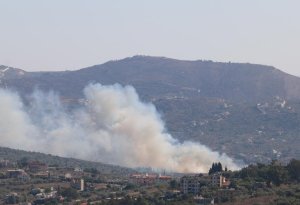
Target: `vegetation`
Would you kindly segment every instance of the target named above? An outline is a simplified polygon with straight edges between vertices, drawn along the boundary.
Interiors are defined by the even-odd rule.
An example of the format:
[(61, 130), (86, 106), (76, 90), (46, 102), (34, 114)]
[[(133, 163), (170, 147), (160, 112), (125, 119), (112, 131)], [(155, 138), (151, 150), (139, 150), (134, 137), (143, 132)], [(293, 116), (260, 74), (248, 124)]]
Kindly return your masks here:
[(300, 161), (298, 160), (292, 159), (286, 166), (282, 165), (277, 161), (272, 161), (272, 163), (268, 165), (263, 164), (251, 165), (245, 168), (244, 168), (240, 171), (235, 173), (236, 177), (238, 178), (250, 180), (260, 182), (264, 181), (265, 182), (270, 186), (272, 184), (279, 186), (282, 184), (291, 183), (295, 183), (299, 182), (300, 166)]
[(300, 165), (299, 167), (300, 160), (292, 159), (287, 165), (283, 165), (277, 161), (273, 160), (269, 165), (259, 163), (255, 165), (250, 165), (237, 172), (232, 172), (228, 173), (236, 189), (240, 191), (239, 200), (240, 202), (243, 198), (248, 198), (244, 204), (254, 204), (255, 201), (259, 201), (264, 198), (265, 202), (260, 204), (281, 205), (296, 205), (300, 204), (300, 186), (299, 181)]
[(79, 194), (78, 194), (76, 189), (71, 188), (67, 188), (61, 192), (61, 194), (62, 196), (67, 198), (68, 200), (77, 199), (79, 196)]
[(218, 163), (213, 163), (211, 168), (209, 170), (209, 175), (219, 172), (222, 172), (223, 170), (222, 165), (219, 161)]
[(50, 166), (54, 165), (54, 167), (70, 167), (74, 168), (76, 167), (80, 167), (90, 172), (95, 173), (99, 173), (117, 175), (122, 175), (131, 173), (135, 172), (132, 169), (118, 166), (105, 164), (98, 162), (92, 162), (71, 158), (61, 157), (48, 154), (45, 154), (37, 152), (32, 152), (13, 149), (2, 147), (0, 147), (0, 159), (6, 159), (12, 161), (17, 162), (17, 166), (20, 168), (26, 167), (28, 162), (31, 161), (37, 160), (41, 162), (46, 163)]
[[(65, 166), (66, 159), (38, 153), (31, 153), (3, 148), (0, 150), (7, 157), (0, 156), (3, 158), (17, 159), (17, 161), (9, 161), (9, 168), (4, 165), (0, 169), (0, 198), (2, 203), (32, 202), (39, 204), (59, 204), (63, 203), (78, 204), (85, 202), (103, 205), (168, 205), (195, 204), (197, 199), (193, 195), (180, 193), (181, 186), (179, 177), (175, 177), (168, 181), (157, 181), (153, 183), (141, 183), (131, 180), (128, 175), (114, 171), (119, 174), (106, 174), (100, 171), (96, 167), (88, 166), (84, 167), (83, 171), (71, 167), (73, 160), (72, 158), (68, 164), (69, 167), (51, 167), (47, 170), (53, 173), (50, 177), (42, 178), (33, 174), (28, 168), (28, 163), (32, 160), (49, 160), (49, 163)], [(200, 184), (200, 192), (196, 193), (208, 200), (213, 199), (217, 202), (226, 205), (235, 205), (239, 204), (248, 205), (262, 205), (266, 204), (273, 205), (300, 205), (300, 160), (293, 159), (287, 165), (275, 160), (268, 164), (259, 163), (250, 165), (238, 171), (229, 171), (219, 162), (213, 163), (209, 173), (219, 173), (228, 180), (225, 182), (230, 182), (229, 187), (221, 188), (210, 184), (210, 176), (203, 174), (197, 174), (195, 178), (203, 180)], [(15, 178), (7, 176), (7, 169), (12, 169), (14, 168), (21, 168), (30, 175), (30, 179)], [(78, 181), (64, 178), (66, 173), (80, 174), (77, 180)], [(51, 194), (55, 192), (55, 197), (49, 198), (38, 198), (40, 194)], [(78, 179), (84, 179), (84, 189), (83, 191), (78, 188), (78, 183), (82, 181)], [(223, 192), (232, 193), (234, 196), (229, 195), (219, 196)], [(20, 152), (25, 154), (21, 157), (17, 157), (15, 154)], [(74, 161), (79, 164), (80, 161)]]

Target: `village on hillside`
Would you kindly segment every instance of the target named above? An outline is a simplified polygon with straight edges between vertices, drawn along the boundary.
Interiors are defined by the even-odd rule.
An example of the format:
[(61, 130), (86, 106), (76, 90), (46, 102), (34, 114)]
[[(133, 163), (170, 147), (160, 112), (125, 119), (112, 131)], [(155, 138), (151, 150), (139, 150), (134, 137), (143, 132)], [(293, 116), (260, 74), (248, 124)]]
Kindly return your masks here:
[(251, 165), (237, 172), (233, 172), (222, 167), (221, 163), (213, 163), (211, 168), (208, 173), (197, 174), (155, 173), (138, 172), (119, 176), (104, 174), (95, 169), (83, 169), (79, 167), (62, 167), (50, 165), (36, 160), (25, 160), (13, 161), (2, 159), (0, 162), (0, 204), (21, 204), (25, 205), (36, 204), (149, 204), (195, 204), (199, 205), (214, 204), (232, 204), (243, 201), (246, 205), (249, 200), (258, 204), (265, 204), (273, 201), (287, 199), (286, 194), (298, 203), (300, 199), (300, 188), (299, 184), (300, 174), (300, 161), (292, 160), (288, 165), (284, 166), (277, 162), (273, 162), (269, 165)]

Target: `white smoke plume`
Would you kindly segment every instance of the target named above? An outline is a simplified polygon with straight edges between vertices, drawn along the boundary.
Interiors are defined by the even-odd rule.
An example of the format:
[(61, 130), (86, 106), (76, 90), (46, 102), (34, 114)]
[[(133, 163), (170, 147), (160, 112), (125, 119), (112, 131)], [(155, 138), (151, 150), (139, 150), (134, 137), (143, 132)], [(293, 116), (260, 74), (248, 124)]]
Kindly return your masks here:
[(189, 142), (180, 143), (167, 133), (160, 116), (153, 105), (141, 102), (134, 88), (130, 86), (123, 87), (119, 85), (105, 86), (98, 84), (86, 86), (84, 91), (86, 103), (80, 108), (67, 112), (55, 93), (45, 93), (37, 91), (32, 94), (29, 106), (25, 106), (17, 94), (6, 90), (0, 90), (0, 146), (4, 146), (32, 151), (38, 151), (57, 155), (132, 167), (150, 167), (180, 172), (207, 172), (212, 163), (220, 161), (231, 169), (239, 169), (232, 159), (225, 155), (214, 152), (205, 146), (200, 144)]

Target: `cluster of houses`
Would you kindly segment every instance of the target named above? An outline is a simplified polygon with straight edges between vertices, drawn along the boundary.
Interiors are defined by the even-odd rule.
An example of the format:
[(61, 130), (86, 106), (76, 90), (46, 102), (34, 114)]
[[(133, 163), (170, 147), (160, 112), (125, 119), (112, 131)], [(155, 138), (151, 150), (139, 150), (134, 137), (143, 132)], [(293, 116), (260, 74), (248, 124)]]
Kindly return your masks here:
[(146, 173), (144, 174), (134, 174), (130, 175), (129, 180), (130, 183), (141, 185), (150, 185), (162, 182), (169, 182), (173, 178), (170, 176), (158, 174), (150, 174)]
[[(215, 199), (218, 201), (222, 201), (226, 198), (226, 201), (232, 201), (234, 197), (235, 191), (234, 189), (228, 187), (230, 186), (230, 181), (223, 176), (222, 172), (218, 172), (211, 175), (200, 174), (200, 175), (185, 176), (181, 178), (180, 183), (181, 192), (184, 194), (191, 194), (195, 196), (194, 198), (198, 205), (199, 204), (214, 204)], [(214, 197), (210, 198), (203, 198), (201, 195), (201, 188), (203, 187), (208, 187), (215, 188), (217, 189), (216, 194)]]
[(48, 201), (52, 199), (58, 199), (59, 201), (63, 201), (63, 197), (59, 196), (57, 190), (56, 190), (52, 187), (51, 186), (50, 190), (46, 191), (45, 189), (37, 188), (32, 189), (31, 192), (32, 195), (36, 197), (35, 198), (34, 204), (43, 204)]
[[(17, 179), (25, 181), (30, 180), (31, 177), (35, 177), (48, 178), (49, 176), (48, 166), (44, 163), (37, 161), (30, 161), (32, 162), (28, 162), (28, 164), (26, 168), (26, 170), (22, 169), (4, 169), (6, 174), (5, 176), (8, 178), (17, 178)], [(2, 166), (5, 167), (11, 167), (9, 166)], [(28, 174), (29, 173), (31, 174)]]
[(0, 168), (9, 167), (15, 167), (16, 165), (16, 163), (14, 162), (9, 161), (11, 160), (1, 159), (0, 162)]
[(201, 187), (206, 186), (208, 186), (220, 188), (228, 188), (230, 184), (230, 181), (225, 178), (222, 174), (223, 173), (214, 173), (216, 174), (209, 175), (199, 174), (201, 175), (186, 176), (182, 177), (180, 182), (181, 186), (181, 189), (184, 194), (198, 194), (200, 191)]
[(57, 179), (63, 180), (67, 180), (71, 181), (73, 179), (84, 178), (85, 174), (81, 168), (77, 168), (57, 167), (50, 167), (45, 163), (37, 161), (30, 161), (24, 169), (17, 168), (13, 168), (17, 166), (7, 166), (7, 162), (6, 161), (6, 166), (2, 166), (0, 171), (2, 175), (1, 174), (1, 178), (13, 178), (25, 181), (34, 178), (50, 179), (53, 180)]
[[(203, 205), (213, 204), (217, 201), (218, 202), (226, 200), (227, 201), (233, 201), (236, 191), (230, 187), (230, 181), (225, 177), (224, 177), (222, 172), (218, 172), (210, 175), (206, 174), (190, 175), (186, 175), (180, 178), (180, 191), (183, 194), (187, 194), (194, 195), (194, 199), (196, 204)], [(159, 183), (168, 182), (175, 180), (179, 178), (174, 178), (170, 176), (157, 174), (149, 174), (132, 174), (129, 179), (129, 182), (134, 184), (141, 185), (151, 185)], [(209, 198), (205, 198), (201, 196), (201, 192), (204, 187), (212, 188), (212, 189), (216, 190), (215, 194)]]
[[(127, 182), (133, 184), (140, 186), (149, 186), (162, 183), (169, 183), (173, 180), (180, 182), (180, 189), (178, 193), (194, 195), (195, 202), (200, 205), (214, 204), (215, 200), (220, 201), (225, 199), (231, 202), (235, 194), (235, 190), (229, 188), (230, 186), (230, 181), (223, 176), (222, 172), (218, 172), (210, 175), (206, 174), (191, 175), (187, 175), (180, 178), (179, 177), (175, 177), (153, 173), (150, 174), (146, 173), (140, 173), (129, 175)], [(115, 181), (116, 179), (110, 182), (102, 183), (85, 183), (84, 178), (92, 176), (91, 173), (85, 172), (80, 168), (71, 168), (49, 167), (44, 163), (37, 161), (30, 161), (24, 169), (12, 169), (13, 165), (9, 160), (0, 160), (0, 172), (2, 172), (1, 177), (17, 179), (25, 182), (35, 178), (40, 178), (53, 182), (65, 182), (68, 187), (72, 187), (80, 192), (102, 189), (106, 189), (108, 184), (111, 189), (115, 185), (121, 187), (114, 188), (122, 191), (124, 184), (124, 180), (120, 183)], [(35, 201), (40, 204), (50, 199), (59, 199), (58, 191), (52, 187), (50, 190), (45, 191), (45, 189), (36, 188), (31, 190), (31, 194), (35, 197)], [(205, 198), (200, 195), (203, 187), (213, 188), (217, 192), (210, 198)], [(17, 201), (18, 197), (16, 193), (12, 193), (6, 197), (7, 201), (12, 202)], [(64, 200), (60, 198), (59, 200)]]
[[(52, 200), (53, 199), (58, 199), (58, 201), (63, 201), (63, 197), (58, 195), (58, 192), (52, 187), (48, 190), (40, 188), (33, 188), (30, 192), (31, 195), (34, 196), (35, 200), (34, 198), (33, 204), (44, 204), (48, 201)], [(8, 195), (7, 194), (5, 201), (6, 204), (19, 204), (20, 200), (20, 198), (18, 194), (16, 193), (12, 193)], [(24, 204), (32, 204), (30, 203), (21, 203)]]
[[(79, 191), (84, 191), (86, 187), (85, 188), (85, 183), (83, 178), (86, 173), (80, 168), (70, 168), (50, 167), (45, 163), (38, 161), (29, 161), (23, 169), (17, 168), (16, 164), (12, 163), (8, 160), (0, 160), (0, 168), (1, 178), (7, 180), (18, 180), (22, 182), (20, 183), (29, 182), (35, 179), (43, 179), (49, 182), (65, 182), (66, 185), (75, 189)], [(40, 188), (33, 188), (30, 192), (34, 197), (34, 204), (43, 204), (47, 201), (53, 199), (57, 199), (62, 200), (55, 189), (52, 187), (48, 190)], [(18, 194), (13, 192), (7, 195), (5, 199), (5, 204), (13, 204), (18, 203), (19, 199)]]

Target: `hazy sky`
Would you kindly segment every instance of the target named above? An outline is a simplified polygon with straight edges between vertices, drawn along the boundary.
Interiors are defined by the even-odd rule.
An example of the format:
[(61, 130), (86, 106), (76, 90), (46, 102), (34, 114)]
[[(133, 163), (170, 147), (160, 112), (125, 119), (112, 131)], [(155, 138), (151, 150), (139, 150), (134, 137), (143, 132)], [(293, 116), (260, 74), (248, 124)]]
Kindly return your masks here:
[(300, 76), (300, 0), (294, 0), (146, 0), (0, 0), (0, 64), (18, 67), (29, 71), (40, 70), (71, 70), (102, 63), (114, 59), (119, 59), (137, 54), (170, 57), (180, 59), (204, 59), (218, 61), (247, 62), (271, 65), (287, 72)]

